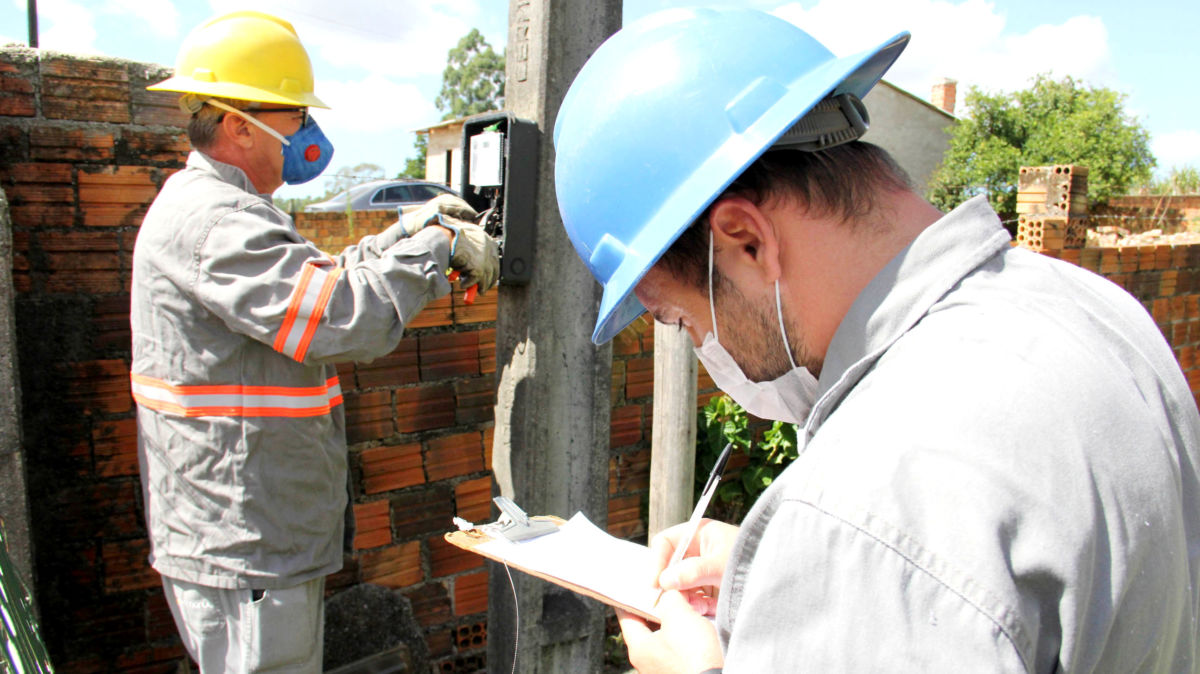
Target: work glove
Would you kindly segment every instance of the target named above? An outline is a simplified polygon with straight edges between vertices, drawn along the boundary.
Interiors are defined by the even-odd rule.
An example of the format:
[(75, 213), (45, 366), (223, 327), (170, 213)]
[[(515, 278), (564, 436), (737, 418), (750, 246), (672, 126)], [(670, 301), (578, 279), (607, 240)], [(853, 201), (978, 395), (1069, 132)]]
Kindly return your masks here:
[(455, 233), (450, 259), (450, 268), (460, 272), (460, 285), (465, 288), (477, 285), (479, 294), (483, 294), (495, 284), (498, 279), (500, 271), (499, 250), (497, 242), (480, 226), (438, 213), (436, 217), (436, 223), (451, 230)]
[(412, 236), (436, 219), (439, 214), (453, 218), (461, 221), (474, 222), (478, 219), (479, 215), (469, 204), (460, 197), (450, 194), (442, 194), (418, 206), (400, 208), (400, 228), (403, 232), (403, 236)]

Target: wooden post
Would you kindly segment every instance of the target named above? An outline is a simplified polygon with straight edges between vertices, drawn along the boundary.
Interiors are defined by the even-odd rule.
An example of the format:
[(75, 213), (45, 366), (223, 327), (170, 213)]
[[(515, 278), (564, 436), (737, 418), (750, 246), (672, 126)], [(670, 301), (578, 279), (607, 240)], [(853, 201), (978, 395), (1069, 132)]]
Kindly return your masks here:
[(662, 530), (689, 519), (692, 510), (696, 435), (697, 431), (697, 363), (691, 339), (687, 331), (655, 322), (654, 381), (649, 522), (648, 533), (650, 537)]

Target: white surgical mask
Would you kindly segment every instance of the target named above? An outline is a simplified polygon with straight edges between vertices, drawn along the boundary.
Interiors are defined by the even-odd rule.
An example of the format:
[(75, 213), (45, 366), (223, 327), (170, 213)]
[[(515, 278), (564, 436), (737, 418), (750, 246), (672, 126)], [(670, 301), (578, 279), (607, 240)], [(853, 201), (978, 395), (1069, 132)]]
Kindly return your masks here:
[(738, 364), (719, 341), (712, 287), (713, 243), (710, 235), (708, 267), (708, 291), (713, 330), (706, 335), (701, 345), (694, 351), (718, 387), (749, 412), (761, 418), (799, 424), (803, 424), (816, 399), (818, 381), (806, 368), (797, 366), (791, 353), (782, 316), (779, 283), (775, 281), (776, 308), (785, 351), (792, 366), (790, 370), (772, 381), (754, 382), (747, 377)]

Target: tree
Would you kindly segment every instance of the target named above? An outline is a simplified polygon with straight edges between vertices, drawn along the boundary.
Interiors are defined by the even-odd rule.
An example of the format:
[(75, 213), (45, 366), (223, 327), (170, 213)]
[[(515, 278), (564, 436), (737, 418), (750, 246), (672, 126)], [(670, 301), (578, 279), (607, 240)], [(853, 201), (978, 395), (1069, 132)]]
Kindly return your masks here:
[(950, 129), (950, 147), (930, 183), (930, 200), (939, 207), (947, 210), (978, 194), (985, 194), (1003, 220), (1015, 219), (1018, 172), (1021, 166), (1072, 164), (1088, 167), (1089, 202), (1105, 203), (1110, 196), (1128, 191), (1131, 186), (1146, 183), (1156, 162), (1149, 148), (1149, 133), (1123, 110), (1125, 96), (1106, 88), (1089, 87), (1069, 76), (1057, 81), (1047, 75), (1037, 75), (1031, 88), (1010, 94), (986, 94), (972, 87), (965, 98), (969, 114)]
[(448, 52), (447, 66), (443, 72), (443, 85), (435, 103), (438, 110), (446, 110), (443, 121), (503, 108), (505, 76), (505, 61), (503, 56), (496, 54), (477, 29), (473, 29)]
[(1153, 195), (1173, 196), (1186, 195), (1200, 195), (1200, 170), (1192, 166), (1185, 166), (1181, 167), (1173, 167), (1165, 178), (1152, 180), (1142, 188), (1141, 192)]
[(405, 167), (397, 176), (399, 178), (409, 178), (424, 179), (426, 172), (426, 164), (428, 144), (428, 135), (423, 133), (417, 133), (414, 142), (414, 148), (416, 151), (416, 157), (407, 159)]
[(383, 167), (372, 163), (361, 163), (350, 168), (343, 168), (331, 174), (326, 174), (325, 179), (326, 191), (321, 200), (330, 198), (354, 186), (373, 179), (381, 179), (386, 177)]

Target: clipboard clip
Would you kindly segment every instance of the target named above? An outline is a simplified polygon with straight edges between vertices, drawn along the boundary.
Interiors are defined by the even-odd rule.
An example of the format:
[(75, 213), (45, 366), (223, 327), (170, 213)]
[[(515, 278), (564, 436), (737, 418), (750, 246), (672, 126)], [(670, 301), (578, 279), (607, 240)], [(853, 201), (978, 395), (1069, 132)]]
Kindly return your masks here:
[(496, 523), (499, 527), (498, 532), (509, 540), (514, 542), (533, 538), (557, 531), (557, 526), (553, 521), (545, 520), (539, 520), (531, 518), (509, 498), (503, 496), (499, 496), (492, 499), (503, 513)]

